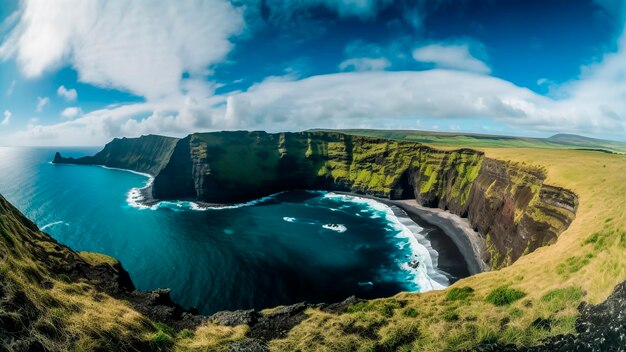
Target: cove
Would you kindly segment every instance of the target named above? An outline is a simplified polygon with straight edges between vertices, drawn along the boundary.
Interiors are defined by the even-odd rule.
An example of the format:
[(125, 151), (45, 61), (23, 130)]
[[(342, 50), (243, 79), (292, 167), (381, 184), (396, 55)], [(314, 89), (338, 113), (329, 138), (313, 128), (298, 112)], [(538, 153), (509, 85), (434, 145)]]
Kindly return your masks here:
[[(209, 314), (220, 310), (259, 309), (305, 301), (314, 302), (336, 302), (352, 295), (364, 298), (386, 297), (402, 291), (425, 291), (444, 287), (468, 273), (455, 265), (438, 266), (439, 262), (450, 263), (453, 249), (444, 250), (445, 240), (434, 227), (414, 223), (399, 209), (368, 199), (326, 192), (292, 191), (274, 195), (245, 206), (197, 211), (186, 202), (167, 202), (151, 209), (137, 209), (128, 199), (129, 192), (145, 184), (146, 176), (94, 166), (53, 165), (49, 163), (53, 154), (51, 149), (0, 148), (0, 191), (54, 238), (74, 249), (104, 253), (119, 259), (130, 274), (138, 289), (171, 288), (174, 300), (185, 307), (197, 307), (200, 313)], [(93, 150), (74, 149), (62, 151), (69, 155), (93, 154)]]

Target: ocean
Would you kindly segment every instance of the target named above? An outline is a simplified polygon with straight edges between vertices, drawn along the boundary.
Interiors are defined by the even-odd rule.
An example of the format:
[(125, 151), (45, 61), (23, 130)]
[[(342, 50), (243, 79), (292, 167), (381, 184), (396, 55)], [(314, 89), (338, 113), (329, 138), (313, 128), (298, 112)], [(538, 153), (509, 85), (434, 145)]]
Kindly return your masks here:
[(187, 308), (196, 307), (203, 315), (222, 310), (260, 309), (306, 301), (313, 303), (340, 301), (352, 295), (362, 298), (386, 297), (404, 291), (422, 292), (445, 287), (468, 273), (463, 266), (454, 264), (462, 261), (460, 254), (440, 230), (424, 223), (416, 224), (399, 209), (373, 200), (331, 192), (293, 191), (273, 195), (251, 202), (218, 209), (200, 209), (189, 202), (167, 202), (148, 208), (137, 204), (137, 191), (149, 181), (147, 175), (95, 166), (55, 165), (50, 163), (56, 151), (69, 156), (93, 155), (98, 150), (93, 148), (0, 148), (0, 193), (55, 239), (75, 250), (104, 253), (119, 259), (139, 290), (171, 288), (173, 300)]

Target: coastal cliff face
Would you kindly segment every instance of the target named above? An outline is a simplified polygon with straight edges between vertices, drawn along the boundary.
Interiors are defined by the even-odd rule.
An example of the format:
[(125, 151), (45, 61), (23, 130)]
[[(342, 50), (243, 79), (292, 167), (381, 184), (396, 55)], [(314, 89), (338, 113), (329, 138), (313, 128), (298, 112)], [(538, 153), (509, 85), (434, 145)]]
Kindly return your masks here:
[(132, 140), (114, 140), (92, 159), (58, 159), (62, 162), (94, 163), (152, 173), (155, 177), (151, 191), (154, 199), (188, 199), (210, 203), (231, 203), (247, 201), (278, 192), (293, 189), (314, 189), (343, 191), (394, 199), (415, 199), (419, 205), (444, 209), (468, 219), (472, 225), (486, 240), (485, 262), (496, 268), (511, 264), (521, 256), (553, 241), (573, 220), (577, 207), (577, 196), (567, 190), (544, 184), (545, 171), (531, 167), (487, 158), (482, 153), (471, 149), (439, 150), (416, 143), (324, 132), (276, 133), (238, 131), (194, 134), (179, 140), (150, 136)]
[(484, 261), (497, 268), (511, 264), (522, 255), (555, 241), (557, 237), (573, 220), (577, 206), (577, 195), (564, 189), (544, 184), (545, 172), (536, 168), (485, 158), (482, 153), (468, 149), (448, 151), (438, 150), (415, 143), (323, 132), (311, 132), (268, 134), (264, 132), (221, 132), (191, 135), (179, 141), (170, 161), (155, 179), (152, 192), (156, 199), (188, 198), (211, 203), (228, 203), (246, 201), (289, 189), (318, 189), (344, 191), (393, 199), (414, 199), (423, 206), (442, 208), (469, 219), (473, 227), (486, 238), (487, 249)]
[[(273, 193), (291, 189), (318, 189), (346, 191), (395, 199), (415, 198), (415, 194), (427, 194), (429, 198), (437, 198), (449, 194), (466, 200), (469, 193), (471, 182), (476, 176), (482, 160), (482, 154), (469, 150), (442, 152), (418, 144), (333, 133), (310, 132), (270, 134), (263, 132), (221, 132), (217, 133), (194, 134), (178, 142), (170, 161), (154, 180), (153, 194), (156, 199), (177, 198), (190, 198), (211, 203), (229, 203), (250, 200)], [(425, 176), (424, 185), (414, 192), (410, 183), (413, 174)], [(452, 176), (442, 180), (437, 177), (443, 168)]]
[(64, 158), (57, 152), (52, 163), (62, 164), (100, 165), (110, 167), (127, 169), (154, 175), (158, 173), (169, 160), (173, 150), (179, 139), (176, 138), (152, 135), (135, 138), (129, 138), (115, 139), (106, 145), (103, 150), (93, 156), (89, 156), (78, 158)]

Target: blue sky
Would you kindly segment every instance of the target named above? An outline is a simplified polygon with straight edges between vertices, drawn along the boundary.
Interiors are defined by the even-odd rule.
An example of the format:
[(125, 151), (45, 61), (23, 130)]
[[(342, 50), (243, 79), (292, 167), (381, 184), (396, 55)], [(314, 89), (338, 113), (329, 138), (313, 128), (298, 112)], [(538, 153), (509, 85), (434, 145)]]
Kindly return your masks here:
[(100, 145), (115, 137), (152, 133), (181, 136), (191, 132), (231, 129), (300, 130), (311, 128), (393, 128), (535, 136), (566, 132), (626, 141), (626, 40), (623, 33), (626, 10), (621, 0), (476, 0), (472, 1), (308, 0), (294, 2), (274, 0), (216, 0), (176, 2), (96, 1), (8, 1), (0, 4), (0, 145)]

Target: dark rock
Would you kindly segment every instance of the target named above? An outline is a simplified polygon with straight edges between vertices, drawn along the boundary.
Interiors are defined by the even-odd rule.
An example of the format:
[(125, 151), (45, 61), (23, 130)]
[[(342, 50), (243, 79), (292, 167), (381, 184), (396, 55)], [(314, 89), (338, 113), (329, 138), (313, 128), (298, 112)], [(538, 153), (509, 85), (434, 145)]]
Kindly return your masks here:
[(217, 324), (225, 326), (234, 326), (246, 324), (247, 325), (252, 325), (257, 322), (258, 318), (260, 314), (252, 310), (238, 310), (236, 311), (224, 311), (218, 312), (209, 317), (209, 320)]
[(338, 314), (342, 314), (346, 312), (347, 312), (348, 307), (360, 301), (362, 301), (353, 296), (351, 296), (343, 301), (338, 303), (329, 304), (321, 308), (322, 311)]
[(621, 352), (626, 351), (626, 281), (618, 286), (605, 302), (595, 305), (583, 303), (579, 306), (580, 315), (576, 321), (576, 334), (560, 335), (546, 340), (539, 346), (529, 349), (529, 351), (543, 351), (547, 350), (560, 351), (612, 351)]
[(227, 351), (230, 352), (265, 352), (270, 351), (263, 342), (257, 339), (246, 338), (245, 340), (235, 342), (229, 345)]
[[(591, 305), (583, 302), (579, 307), (580, 316), (577, 318), (575, 326), (576, 334), (559, 335), (546, 339), (536, 346), (530, 347), (518, 347), (511, 345), (502, 345), (495, 343), (484, 344), (477, 346), (475, 350), (484, 352), (499, 351), (513, 351), (536, 352), (550, 351), (575, 352), (626, 352), (626, 281), (618, 286), (605, 302), (595, 305)], [(547, 330), (551, 328), (551, 319), (538, 318), (530, 325)]]
[(552, 319), (545, 319), (540, 317), (540, 318), (535, 319), (531, 324), (531, 326), (538, 329), (549, 330), (551, 329), (552, 323)]
[(307, 308), (314, 307), (321, 307), (321, 305), (315, 305), (304, 303), (280, 307), (266, 314), (262, 314), (253, 310), (224, 311), (216, 313), (207, 319), (214, 323), (226, 326), (235, 326), (245, 324), (250, 328), (247, 336), (254, 340), (265, 341), (284, 337), (290, 330), (308, 317), (304, 312)]
[(261, 315), (256, 323), (250, 326), (250, 330), (248, 336), (252, 338), (256, 338), (265, 341), (285, 337), (290, 330), (309, 317), (303, 312), (312, 305), (304, 303), (299, 303), (292, 305), (278, 308), (270, 313), (269, 314)]

